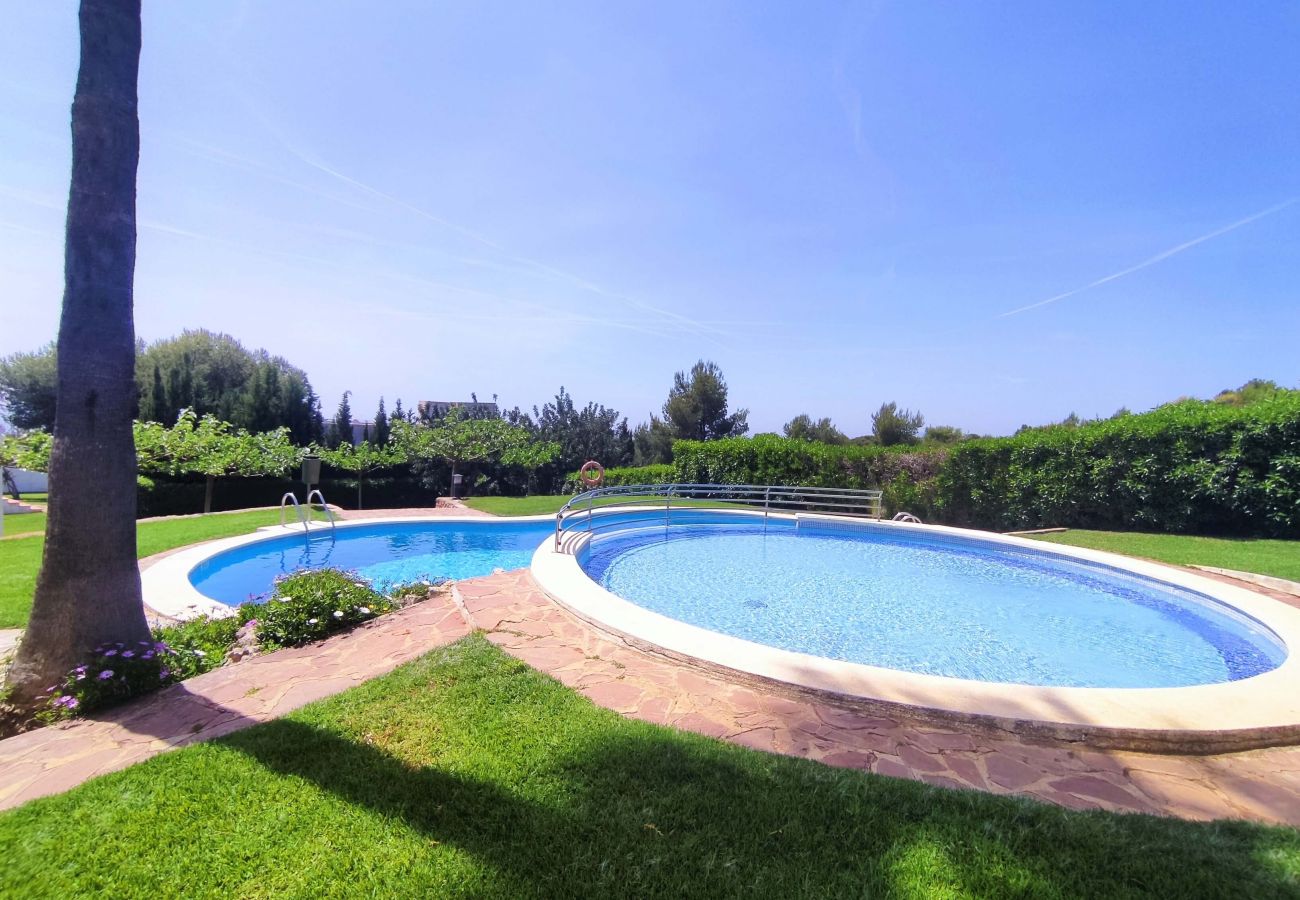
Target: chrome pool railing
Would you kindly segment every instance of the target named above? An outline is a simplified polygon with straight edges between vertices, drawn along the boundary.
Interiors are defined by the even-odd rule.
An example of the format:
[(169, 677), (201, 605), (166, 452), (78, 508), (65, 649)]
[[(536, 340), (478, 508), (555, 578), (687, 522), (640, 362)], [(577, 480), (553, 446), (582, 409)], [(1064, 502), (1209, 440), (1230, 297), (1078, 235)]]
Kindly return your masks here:
[(320, 506), (324, 511), (333, 533), (336, 528), (335, 519), (320, 490), (314, 489), (309, 492), (306, 501), (306, 509), (298, 502), (293, 492), (288, 492), (283, 495), (280, 504), (280, 526), (284, 527), (286, 523), (287, 504), (292, 503), (298, 520), (305, 532), (309, 530), (310, 515), (317, 502), (312, 499), (317, 498)]
[(688, 508), (696, 510), (744, 509), (763, 513), (764, 523), (771, 512), (814, 512), (881, 519), (883, 512), (883, 493), (878, 490), (869, 490), (778, 485), (661, 484), (643, 484), (598, 488), (573, 496), (556, 515), (555, 549), (559, 551), (565, 548), (564, 537), (571, 533), (592, 533), (626, 523), (625, 514), (631, 511), (663, 509), (665, 526), (671, 525), (671, 510)]

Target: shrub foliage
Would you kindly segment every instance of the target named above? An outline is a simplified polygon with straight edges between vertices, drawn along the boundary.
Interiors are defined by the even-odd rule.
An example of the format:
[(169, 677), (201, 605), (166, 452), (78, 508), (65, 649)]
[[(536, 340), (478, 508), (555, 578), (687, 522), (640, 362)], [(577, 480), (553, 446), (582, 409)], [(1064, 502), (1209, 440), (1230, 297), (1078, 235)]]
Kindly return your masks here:
[(937, 483), (936, 505), (943, 520), (951, 524), (1002, 530), (1052, 526), (1189, 533), (1300, 535), (1300, 393), (1285, 393), (1244, 408), (1196, 401), (1179, 402), (1142, 415), (1129, 415), (1076, 427), (1061, 426), (1024, 432), (1013, 437), (970, 441), (954, 447)]

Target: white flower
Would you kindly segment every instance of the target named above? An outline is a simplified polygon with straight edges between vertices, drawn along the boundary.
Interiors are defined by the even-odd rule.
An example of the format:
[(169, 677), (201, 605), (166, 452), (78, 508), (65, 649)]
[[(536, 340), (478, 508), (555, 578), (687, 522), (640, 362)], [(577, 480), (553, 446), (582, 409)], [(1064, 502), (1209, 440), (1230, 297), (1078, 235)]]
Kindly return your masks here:
[(363, 607), (359, 607), (359, 612), (364, 615), (369, 615), (371, 612), (370, 608), (365, 606), (361, 606)]
[(289, 596), (284, 596), (280, 598), (280, 602), (286, 603), (290, 602), (294, 599)]
[(202, 658), (206, 656), (205, 652), (201, 650), (194, 650), (194, 654), (198, 657)]
[(341, 610), (337, 610), (333, 612), (333, 617), (337, 619), (341, 619), (344, 615), (344, 614)]
[(307, 624), (312, 625), (313, 625), (317, 624), (318, 620), (315, 618), (312, 618), (308, 619)]

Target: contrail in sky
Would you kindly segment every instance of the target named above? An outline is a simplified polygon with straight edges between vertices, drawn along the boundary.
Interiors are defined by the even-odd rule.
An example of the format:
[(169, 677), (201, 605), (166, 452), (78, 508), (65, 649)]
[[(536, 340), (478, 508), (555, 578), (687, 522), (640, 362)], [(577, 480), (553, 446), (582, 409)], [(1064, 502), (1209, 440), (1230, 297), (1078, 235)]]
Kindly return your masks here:
[(1149, 267), (1198, 245), (1228, 233), (1283, 210), (1300, 202), (1300, 197), (1294, 197), (1225, 226), (1168, 249), (1134, 265), (1096, 280), (1084, 286), (1000, 314), (995, 318), (1005, 318), (1055, 303)]

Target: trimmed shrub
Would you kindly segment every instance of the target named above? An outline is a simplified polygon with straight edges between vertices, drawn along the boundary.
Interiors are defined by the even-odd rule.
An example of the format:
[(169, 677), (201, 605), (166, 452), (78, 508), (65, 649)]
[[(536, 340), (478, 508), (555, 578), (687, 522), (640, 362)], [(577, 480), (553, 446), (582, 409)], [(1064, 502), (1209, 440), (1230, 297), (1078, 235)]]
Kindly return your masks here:
[[(605, 469), (603, 486), (614, 486), (670, 483), (675, 480), (675, 467), (671, 464), (656, 464), (638, 467), (618, 467)], [(578, 471), (567, 475), (564, 485), (564, 493), (578, 493), (588, 489), (582, 484)]]
[(676, 482), (723, 484), (766, 484), (884, 490), (886, 512), (891, 513), (904, 509), (926, 518), (931, 512), (932, 482), (950, 451), (945, 448), (891, 448), (863, 445), (834, 445), (761, 434), (751, 438), (731, 438), (704, 442), (679, 440), (672, 445)]
[(1300, 393), (1286, 393), (1244, 408), (1193, 400), (1169, 405), (1146, 414), (1125, 416), (1072, 428), (1060, 427), (1028, 431), (1012, 437), (971, 441), (955, 446), (937, 482), (936, 505), (943, 520), (951, 524), (1001, 530), (1057, 526), (1184, 533), (1254, 534), (1284, 537), (1300, 535)]

